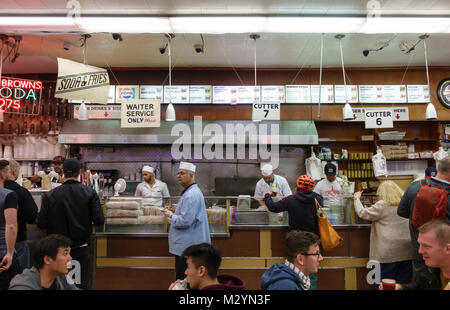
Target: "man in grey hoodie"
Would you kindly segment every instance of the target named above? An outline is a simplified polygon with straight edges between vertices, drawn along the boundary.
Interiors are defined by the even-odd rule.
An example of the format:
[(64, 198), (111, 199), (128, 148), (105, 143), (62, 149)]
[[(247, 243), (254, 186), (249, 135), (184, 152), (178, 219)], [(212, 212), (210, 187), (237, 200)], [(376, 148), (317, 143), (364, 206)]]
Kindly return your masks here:
[(36, 246), (35, 253), (35, 265), (30, 269), (26, 269), (20, 274), (15, 276), (10, 283), (9, 290), (79, 290), (74, 284), (69, 284), (65, 275), (69, 272), (68, 265), (72, 260), (70, 253), (71, 240), (64, 236), (53, 234), (41, 239)]

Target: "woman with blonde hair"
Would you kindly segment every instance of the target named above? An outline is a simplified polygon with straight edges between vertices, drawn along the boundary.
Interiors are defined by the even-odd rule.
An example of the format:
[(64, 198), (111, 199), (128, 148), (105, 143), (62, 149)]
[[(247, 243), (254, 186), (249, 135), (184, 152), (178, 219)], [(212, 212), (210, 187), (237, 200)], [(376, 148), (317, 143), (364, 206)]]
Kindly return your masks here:
[(364, 207), (360, 200), (362, 191), (354, 193), (354, 205), (355, 211), (359, 217), (372, 222), (370, 240), (370, 246), (369, 259), (380, 262), (381, 268), (381, 276), (380, 280), (386, 278), (395, 279), (397, 284), (410, 283), (412, 276), (412, 248), (409, 229), (409, 220), (398, 216), (397, 213), (397, 207), (402, 197), (404, 192), (397, 184), (392, 181), (384, 181), (379, 186), (377, 192), (378, 201), (370, 207)]

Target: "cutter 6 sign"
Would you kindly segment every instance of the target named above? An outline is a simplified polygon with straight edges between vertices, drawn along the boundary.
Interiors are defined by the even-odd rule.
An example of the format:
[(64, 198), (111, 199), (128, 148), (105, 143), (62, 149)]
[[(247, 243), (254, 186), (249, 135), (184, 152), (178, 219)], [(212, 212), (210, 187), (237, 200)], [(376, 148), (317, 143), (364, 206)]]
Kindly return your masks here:
[(393, 114), (392, 109), (388, 108), (389, 109), (376, 109), (366, 110), (365, 113), (365, 128), (393, 128)]

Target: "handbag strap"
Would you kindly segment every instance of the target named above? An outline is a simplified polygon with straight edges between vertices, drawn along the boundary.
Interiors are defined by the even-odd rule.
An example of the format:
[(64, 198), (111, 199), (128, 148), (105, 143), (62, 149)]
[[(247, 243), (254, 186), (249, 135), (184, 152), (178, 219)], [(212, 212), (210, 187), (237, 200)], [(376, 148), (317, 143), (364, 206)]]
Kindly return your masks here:
[(319, 208), (321, 212), (324, 213), (324, 212), (321, 205), (320, 204), (316, 198), (315, 199), (316, 209), (318, 212)]

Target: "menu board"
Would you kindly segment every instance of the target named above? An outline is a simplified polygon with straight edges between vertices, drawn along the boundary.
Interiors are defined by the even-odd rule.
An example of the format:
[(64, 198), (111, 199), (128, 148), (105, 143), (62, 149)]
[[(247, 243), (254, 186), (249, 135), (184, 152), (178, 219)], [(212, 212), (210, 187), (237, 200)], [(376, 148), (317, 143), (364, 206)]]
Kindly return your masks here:
[(406, 86), (404, 85), (383, 85), (383, 89), (382, 93), (383, 95), (382, 102), (387, 103), (406, 103), (407, 99), (406, 92)]
[(189, 88), (189, 102), (192, 103), (196, 104), (211, 103), (212, 101), (212, 94), (211, 85), (191, 85)]
[(406, 103), (406, 85), (359, 85), (359, 93), (360, 103)]
[(284, 103), (285, 101), (285, 86), (280, 85), (282, 86), (261, 86), (261, 101), (264, 102), (277, 102)]
[(237, 89), (237, 103), (242, 104), (252, 104), (252, 103), (261, 101), (260, 90), (260, 86), (238, 86)]
[(237, 104), (237, 87), (235, 86), (213, 86), (213, 104)]
[(410, 103), (425, 103), (430, 102), (430, 96), (429, 89), (428, 85), (407, 85), (407, 101)]
[(314, 103), (318, 103), (319, 101), (319, 89), (321, 89), (320, 102), (323, 103), (333, 103), (334, 101), (334, 90), (333, 85), (311, 85), (311, 95), (312, 99), (311, 102)]
[(163, 95), (163, 86), (155, 85), (141, 85), (140, 90), (140, 99), (148, 99), (161, 100)]
[(286, 85), (286, 103), (310, 103), (310, 96), (311, 98), (310, 89), (310, 85)]
[(359, 85), (359, 102), (362, 103), (377, 103), (382, 102), (381, 100), (383, 97), (383, 86), (381, 85)]
[(188, 85), (166, 86), (168, 85), (164, 86), (164, 103), (171, 103), (188, 104), (189, 102), (189, 87)]
[[(344, 85), (334, 85), (334, 102), (337, 103), (346, 103), (345, 96), (345, 90)], [(358, 89), (357, 85), (347, 85), (347, 102), (350, 103), (358, 103)]]

